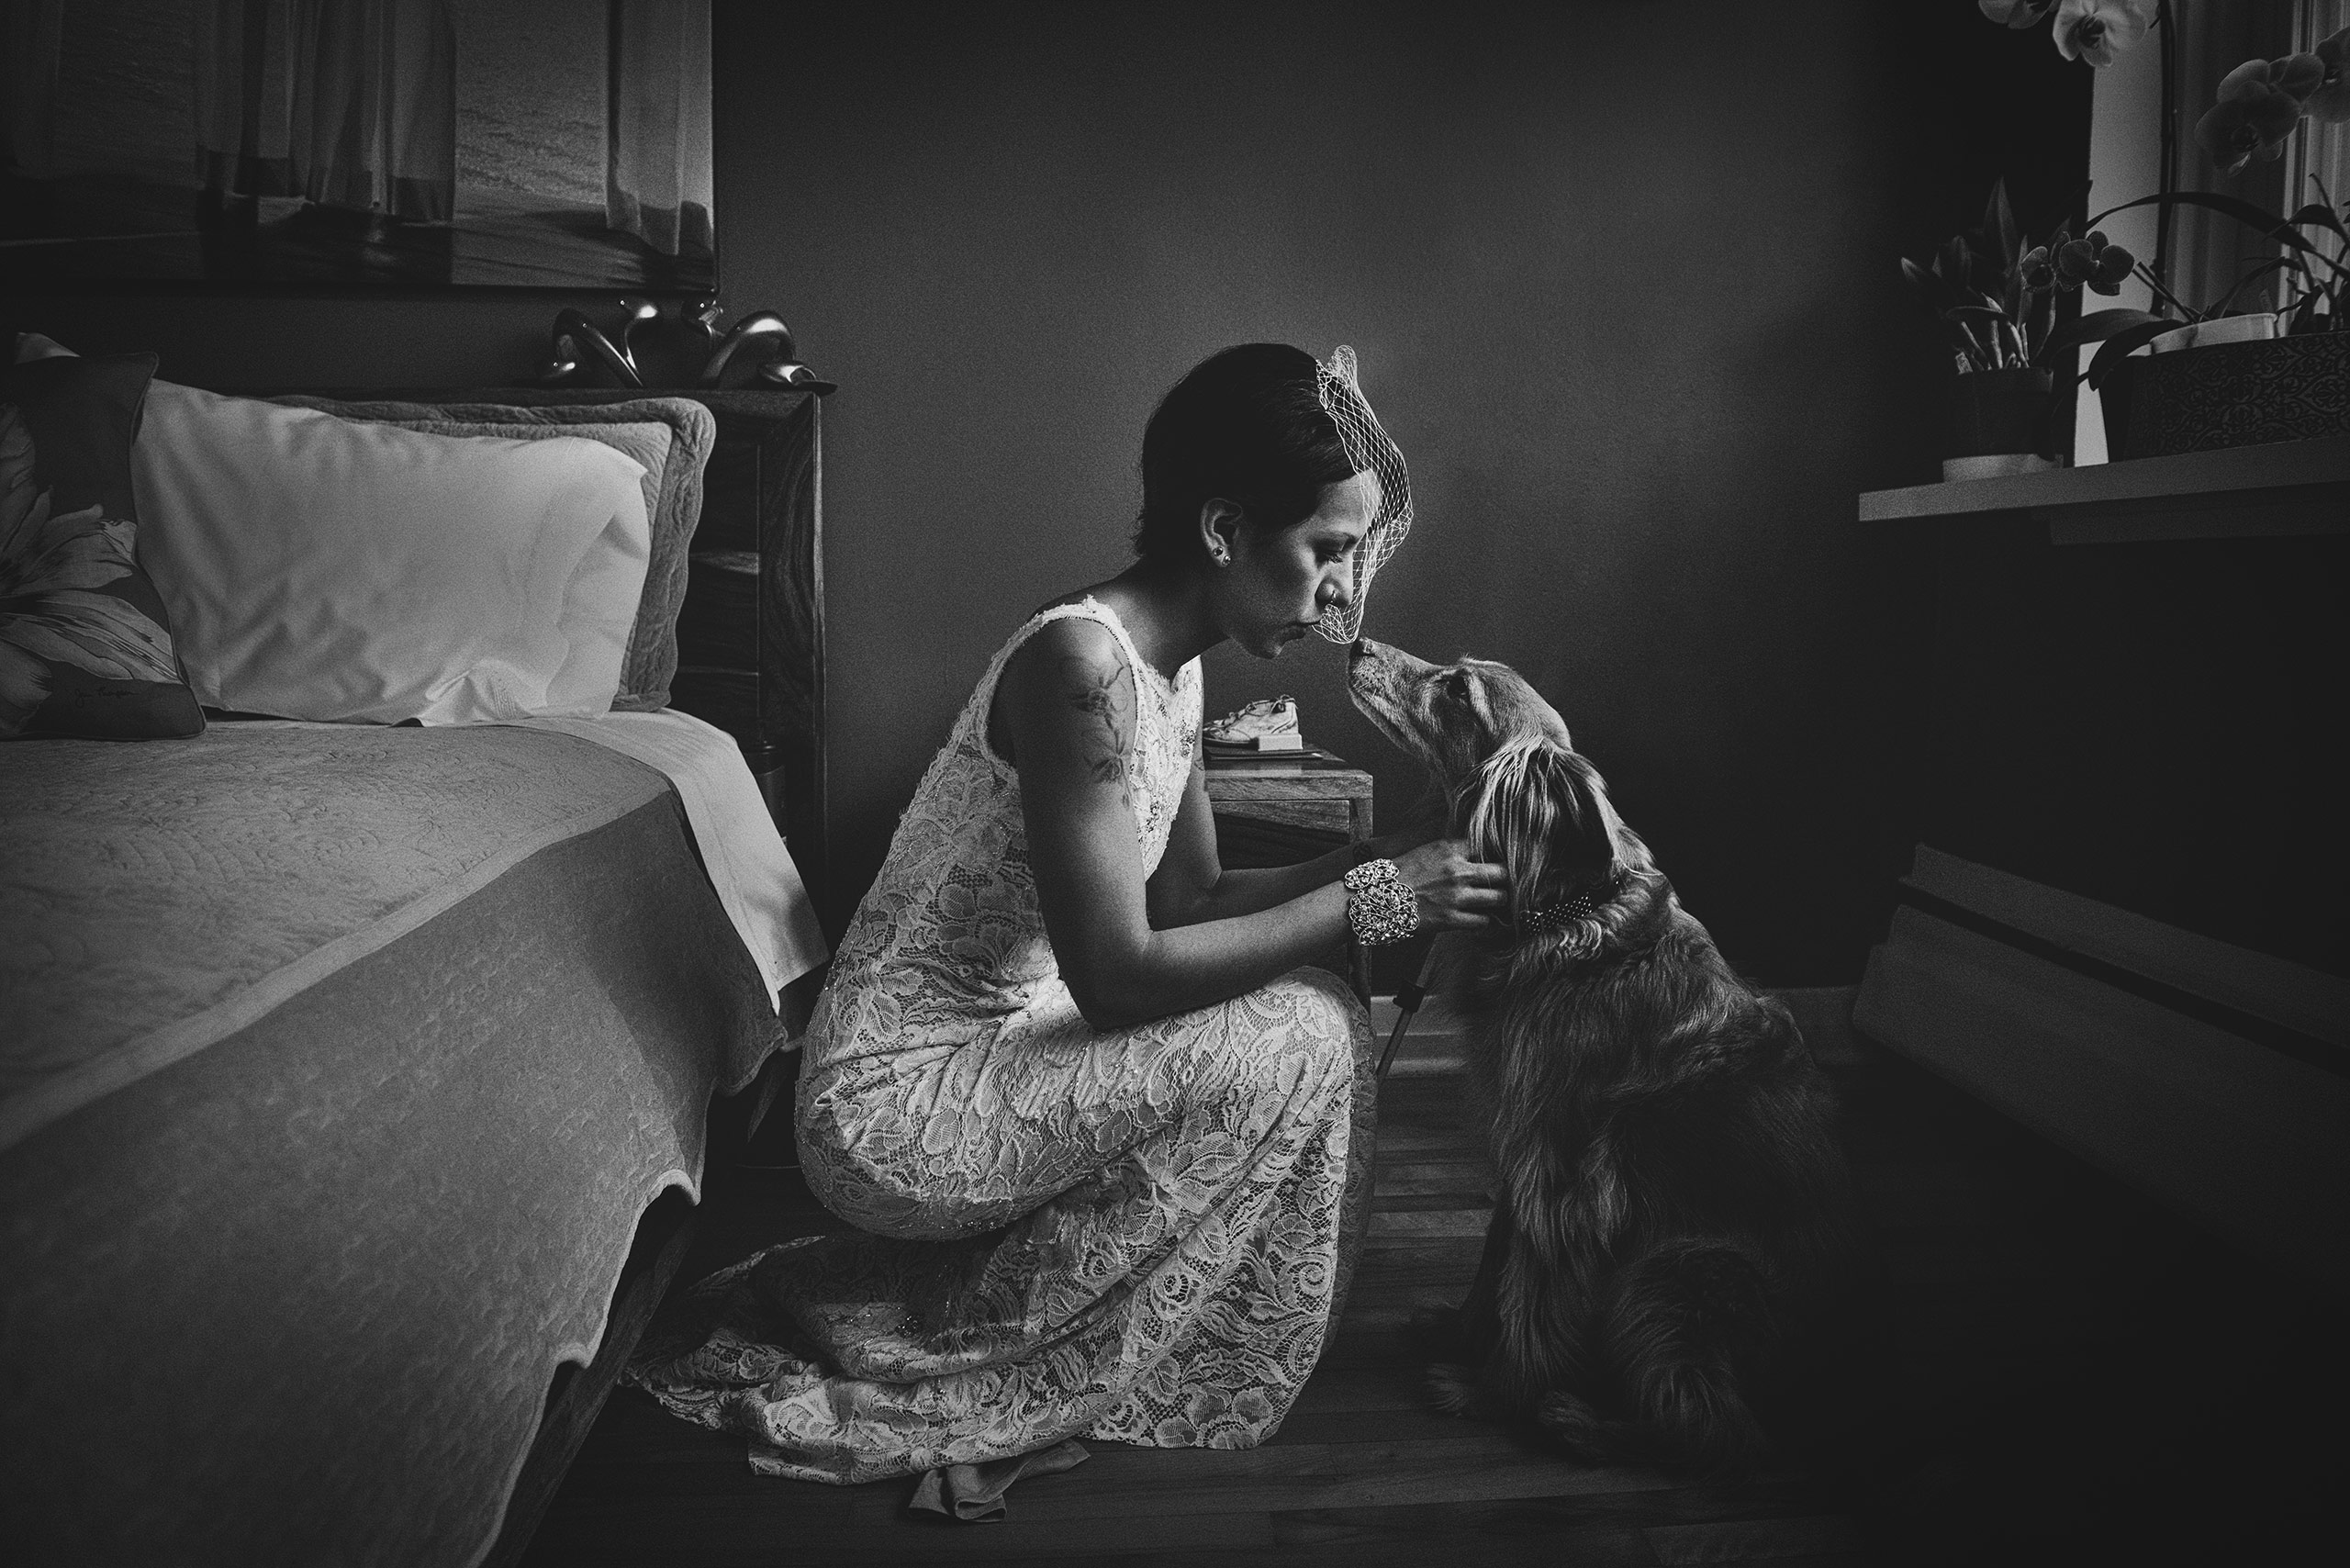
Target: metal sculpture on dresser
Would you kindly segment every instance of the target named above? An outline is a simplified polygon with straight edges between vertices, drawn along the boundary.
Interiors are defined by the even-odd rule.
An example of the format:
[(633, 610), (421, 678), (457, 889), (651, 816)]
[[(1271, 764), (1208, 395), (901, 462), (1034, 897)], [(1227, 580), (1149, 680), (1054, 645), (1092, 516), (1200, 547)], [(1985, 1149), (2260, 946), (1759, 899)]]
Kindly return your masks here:
[[(719, 325), (726, 312), (714, 297), (684, 297), (666, 312), (661, 302), (629, 297), (619, 301), (626, 316), (615, 337), (595, 324), (584, 311), (569, 306), (558, 311), (550, 330), (550, 355), (538, 378), (546, 386), (585, 386), (599, 369), (624, 387), (672, 386), (713, 389), (729, 386), (759, 385), (823, 393), (834, 389), (798, 358), (795, 340), (788, 325), (772, 310), (753, 311), (722, 334)], [(655, 330), (642, 346), (638, 340), (649, 328)]]

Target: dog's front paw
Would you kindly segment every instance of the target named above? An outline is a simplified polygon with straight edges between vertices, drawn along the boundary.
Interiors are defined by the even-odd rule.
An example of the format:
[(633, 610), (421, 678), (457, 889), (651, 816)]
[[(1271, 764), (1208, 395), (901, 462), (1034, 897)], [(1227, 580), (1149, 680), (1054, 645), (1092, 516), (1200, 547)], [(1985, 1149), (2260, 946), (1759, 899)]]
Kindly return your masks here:
[(1537, 1421), (1542, 1429), (1581, 1462), (1600, 1466), (1613, 1462), (1622, 1445), (1622, 1424), (1608, 1420), (1583, 1398), (1564, 1390), (1555, 1390), (1545, 1395), (1537, 1411)]
[(1424, 1386), (1427, 1398), (1434, 1407), (1449, 1415), (1464, 1416), (1471, 1414), (1477, 1396), (1477, 1373), (1474, 1368), (1459, 1363), (1439, 1361), (1429, 1364), (1425, 1373)]

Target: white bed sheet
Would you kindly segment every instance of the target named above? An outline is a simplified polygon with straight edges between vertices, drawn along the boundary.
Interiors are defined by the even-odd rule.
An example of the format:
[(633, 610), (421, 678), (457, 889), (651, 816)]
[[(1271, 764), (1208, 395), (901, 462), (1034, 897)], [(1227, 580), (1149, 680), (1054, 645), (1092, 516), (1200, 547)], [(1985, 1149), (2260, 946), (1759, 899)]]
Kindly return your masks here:
[(711, 881), (727, 915), (765, 978), (774, 1007), (783, 986), (827, 961), (831, 953), (799, 872), (733, 738), (694, 716), (668, 710), (650, 712), (610, 712), (592, 718), (535, 718), (511, 722), (517, 726), (556, 730), (606, 747), (661, 771), (677, 790)]

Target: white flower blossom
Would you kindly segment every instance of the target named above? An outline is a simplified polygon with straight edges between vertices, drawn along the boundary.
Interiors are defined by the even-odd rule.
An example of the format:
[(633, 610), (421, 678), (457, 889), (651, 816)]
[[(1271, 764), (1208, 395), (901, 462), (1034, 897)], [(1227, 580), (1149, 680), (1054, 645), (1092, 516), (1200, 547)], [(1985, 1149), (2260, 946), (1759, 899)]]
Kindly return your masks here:
[(2082, 59), (2099, 70), (2111, 64), (2116, 55), (2134, 46), (2144, 36), (2154, 17), (2157, 0), (2063, 0), (2057, 11), (2053, 36), (2057, 48), (2066, 59)]

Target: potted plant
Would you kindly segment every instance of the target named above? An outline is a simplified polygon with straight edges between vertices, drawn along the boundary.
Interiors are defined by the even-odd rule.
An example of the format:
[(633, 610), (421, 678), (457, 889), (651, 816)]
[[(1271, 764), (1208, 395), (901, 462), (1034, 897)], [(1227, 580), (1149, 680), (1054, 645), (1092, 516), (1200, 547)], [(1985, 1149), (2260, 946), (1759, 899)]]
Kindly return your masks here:
[[(2190, 311), (2150, 277), (2158, 303), (2178, 310), (2185, 321), (2154, 320), (2111, 337), (2090, 367), (2089, 380), (2104, 391), (2112, 451), (2119, 456), (2144, 456), (2350, 432), (2350, 210), (2312, 177), (2317, 199), (2283, 217), (2220, 193), (2177, 192), (2125, 205), (2193, 206), (2221, 213), (2275, 243), (2278, 252), (2253, 265), (2217, 309)], [(2224, 77), (2195, 131), (2199, 143), (2225, 174), (2236, 174), (2256, 160), (2278, 158), (2305, 117), (2322, 122), (2350, 121), (2350, 28), (2344, 28), (2306, 53), (2243, 62)], [(2230, 314), (2229, 306), (2255, 281), (2275, 288), (2277, 308)], [(2149, 352), (2143, 359), (2127, 358), (2143, 341)]]
[(1944, 432), (1944, 479), (1984, 477), (2054, 466), (2049, 420), (2062, 354), (2151, 319), (2145, 313), (2118, 310), (2091, 313), (2059, 326), (2055, 320), (2058, 296), (2085, 288), (2112, 296), (2137, 265), (2130, 252), (2094, 231), (2076, 240), (2064, 224), (2038, 245), (2019, 230), (2002, 179), (1994, 185), (1979, 232), (1952, 237), (1926, 264), (1902, 258), (1902, 272), (1920, 299), (1944, 325), (1957, 373), (1950, 389)]
[[(2067, 331), (2052, 331), (2024, 362), (2045, 368), (2066, 347), (2098, 342), (2084, 378), (2102, 395), (2112, 454), (2141, 456), (2350, 431), (2350, 214), (2318, 183), (2317, 198), (2285, 217), (2217, 192), (2170, 192), (2121, 204), (2088, 220), (2090, 253), (2076, 252), (2065, 284), (2108, 252), (2096, 227), (2117, 213), (2139, 207), (2199, 207), (2240, 222), (2277, 246), (2275, 253), (2253, 260), (2219, 298), (2199, 308), (2177, 297), (2165, 278), (2123, 255), (2121, 275), (2134, 275), (2153, 295), (2153, 310), (2107, 309), (2086, 314)], [(2306, 53), (2243, 62), (2226, 75), (2195, 129), (2198, 141), (2223, 173), (2238, 173), (2255, 160), (2278, 158), (2303, 119), (2350, 121), (2350, 28), (2343, 28)], [(2021, 29), (2053, 15), (2053, 39), (2061, 53), (2099, 68), (2172, 17), (2157, 0), (1977, 0), (1991, 19)], [(2105, 271), (2088, 286), (2110, 295), (2119, 280)]]
[[(2188, 306), (2143, 267), (2137, 273), (2154, 296), (2160, 313), (2118, 311), (2084, 377), (2105, 401), (2109, 448), (2115, 457), (2139, 457), (2350, 432), (2350, 210), (2321, 199), (2283, 217), (2216, 192), (2178, 192), (2127, 203), (2112, 211), (2144, 206), (2192, 206), (2227, 216), (2277, 245), (2279, 253), (2252, 263), (2221, 300), (2202, 310)], [(2238, 311), (2237, 305), (2255, 285), (2275, 288), (2275, 309), (2255, 297), (2254, 308)]]

